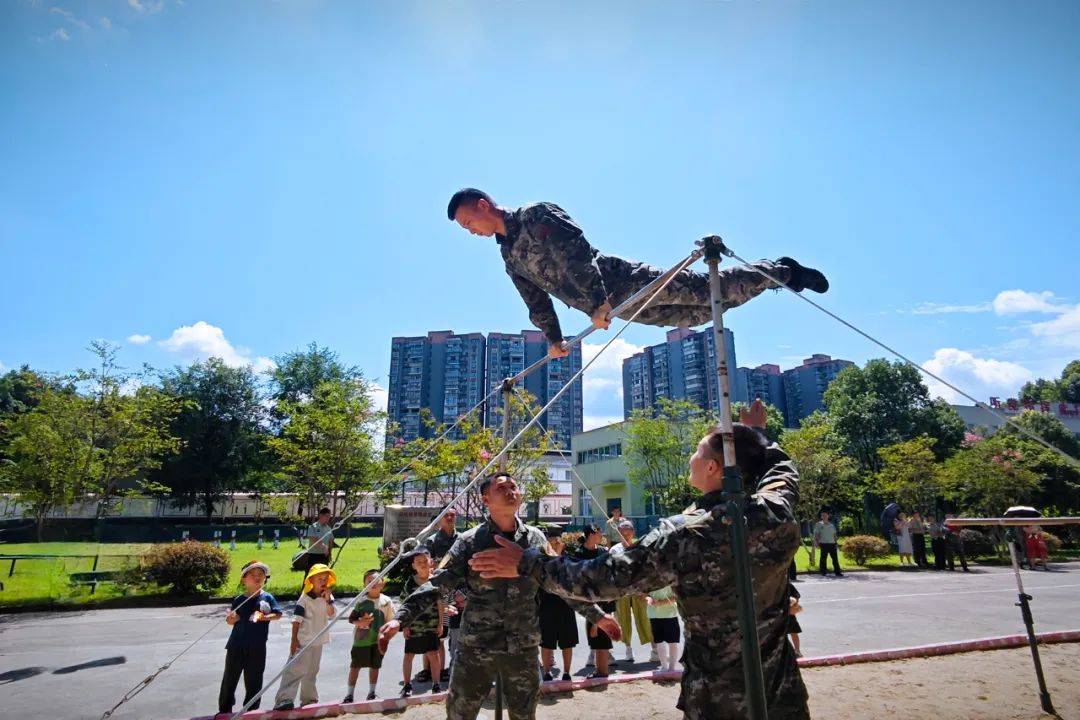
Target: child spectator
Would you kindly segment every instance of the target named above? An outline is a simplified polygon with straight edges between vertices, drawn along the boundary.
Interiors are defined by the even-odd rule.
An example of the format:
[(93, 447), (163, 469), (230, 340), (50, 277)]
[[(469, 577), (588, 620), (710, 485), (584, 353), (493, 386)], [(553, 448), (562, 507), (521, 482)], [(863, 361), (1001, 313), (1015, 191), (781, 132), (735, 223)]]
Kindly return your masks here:
[[(282, 617), (282, 611), (274, 596), (262, 590), (269, 576), (269, 566), (253, 559), (243, 566), (241, 580), (246, 592), (233, 598), (226, 622), (233, 627), (226, 645), (226, 663), (219, 694), (219, 713), (231, 713), (235, 698), (235, 692), (242, 673), (244, 678), (245, 693), (244, 704), (248, 703), (262, 687), (266, 656), (269, 622)], [(257, 700), (251, 709), (260, 707)]]
[[(336, 573), (325, 564), (315, 564), (309, 570), (305, 578), (303, 591), (296, 604), (293, 613), (290, 658), (326, 627), (335, 612), (333, 596), (329, 588), (336, 583)], [(284, 671), (275, 701), (274, 710), (293, 710), (297, 691), (299, 688), (301, 705), (318, 703), (316, 679), (319, 669), (323, 647), (331, 639), (328, 632), (302, 654)]]
[[(378, 580), (368, 591), (365, 599), (355, 605), (349, 617), (349, 621), (355, 628), (348, 682), (347, 694), (342, 703), (353, 703), (356, 682), (361, 668), (368, 668), (369, 690), (366, 699), (370, 701), (376, 699), (376, 686), (383, 657), (377, 643), (379, 627), (394, 617), (394, 607), (391, 599), (381, 594), (386, 584), (384, 580)], [(364, 574), (364, 583), (366, 587), (378, 574), (378, 570), (372, 569)]]
[(789, 583), (788, 587), (789, 597), (788, 622), (787, 632), (796, 658), (802, 658), (799, 634), (801, 633), (801, 626), (796, 617), (803, 609), (799, 601), (801, 594), (793, 584)]
[(1036, 564), (1041, 564), (1044, 570), (1048, 570), (1048, 547), (1040, 527), (1038, 526), (1029, 526), (1024, 529), (1026, 537), (1025, 547), (1030, 569), (1034, 571)]
[[(579, 642), (577, 623), (573, 609), (559, 596), (549, 593), (541, 589), (538, 594), (542, 675), (544, 681), (553, 681), (554, 651), (558, 647), (562, 653), (562, 680), (567, 681), (571, 680), (570, 670), (572, 661), (573, 649)], [(561, 555), (566, 548), (561, 536), (562, 530), (558, 527), (553, 527), (546, 533), (552, 550), (557, 555)]]
[(680, 631), (676, 599), (670, 586), (651, 592), (647, 597), (647, 612), (659, 661), (658, 672), (675, 671), (679, 653)]
[[(610, 654), (613, 647), (612, 639), (597, 626), (587, 621), (586, 625), (587, 641), (590, 648), (590, 659), (586, 666), (595, 665), (595, 670), (587, 677), (592, 678), (608, 677), (609, 671)], [(575, 558), (584, 560), (593, 559), (607, 553), (607, 549), (599, 545), (603, 537), (601, 530), (595, 525), (591, 524), (584, 527), (583, 533), (582, 544), (574, 554)], [(598, 606), (608, 614), (615, 609), (616, 602), (597, 602)]]
[[(430, 692), (442, 692), (439, 680), (441, 673), (439, 657), (439, 638), (445, 625), (445, 606), (441, 598), (425, 611), (419, 614), (405, 630), (405, 643), (403, 663), (403, 684), (401, 696), (406, 698), (412, 694), (411, 672), (415, 655), (420, 654), (426, 658), (431, 669), (431, 676), (435, 681)], [(429, 550), (423, 546), (410, 553), (414, 574), (403, 587), (401, 597), (406, 597), (429, 580), (433, 570), (433, 564)]]

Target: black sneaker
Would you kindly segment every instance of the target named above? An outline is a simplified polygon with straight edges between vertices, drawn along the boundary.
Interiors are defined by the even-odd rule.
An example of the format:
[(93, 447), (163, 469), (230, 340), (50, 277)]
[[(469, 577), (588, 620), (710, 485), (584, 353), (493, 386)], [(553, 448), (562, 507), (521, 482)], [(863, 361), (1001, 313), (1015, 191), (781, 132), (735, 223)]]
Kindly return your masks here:
[(572, 681), (572, 677), (571, 676), (568, 672), (564, 672), (561, 677), (562, 682), (563, 681)]
[(825, 293), (829, 288), (829, 283), (825, 276), (818, 270), (803, 266), (792, 258), (784, 256), (778, 259), (776, 264), (790, 268), (790, 278), (787, 283), (791, 289), (800, 292), (806, 288), (818, 293)]
[(286, 700), (273, 707), (274, 711), (283, 711), (290, 710), (294, 709), (294, 702)]
[(544, 670), (542, 677), (543, 682), (551, 682), (553, 679), (552, 672)]
[(365, 700), (372, 701), (376, 699), (377, 699), (376, 693), (374, 691), (370, 691), (367, 696)]
[(400, 696), (403, 697), (409, 697), (412, 695), (413, 689), (412, 685), (409, 681), (403, 685)]
[(344, 704), (345, 703), (353, 703), (354, 701), (354, 696), (350, 693), (345, 696), (341, 702)]
[(416, 682), (429, 682), (432, 680), (430, 670), (426, 669), (423, 669), (414, 676), (413, 680)]
[(439, 683), (434, 683), (431, 689), (432, 694), (441, 692), (443, 690), (442, 689)]
[(440, 674), (440, 682), (444, 683), (449, 682), (450, 678), (450, 672), (449, 668), (444, 668)]

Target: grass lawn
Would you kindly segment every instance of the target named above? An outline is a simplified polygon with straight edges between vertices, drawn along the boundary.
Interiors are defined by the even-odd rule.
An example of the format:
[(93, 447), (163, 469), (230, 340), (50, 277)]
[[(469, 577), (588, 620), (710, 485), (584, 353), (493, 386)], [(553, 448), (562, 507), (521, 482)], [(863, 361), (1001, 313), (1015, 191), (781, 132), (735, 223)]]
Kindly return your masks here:
[[(90, 557), (23, 560), (17, 560), (13, 576), (7, 577), (11, 561), (0, 561), (0, 579), (5, 587), (0, 592), (0, 607), (24, 604), (63, 604), (97, 602), (137, 594), (169, 597), (166, 593), (152, 591), (139, 593), (117, 587), (110, 583), (100, 584), (94, 594), (85, 586), (72, 586), (68, 579), (71, 572), (91, 571), (94, 559)], [(231, 597), (238, 592), (240, 569), (247, 560), (257, 559), (269, 565), (272, 571), (267, 590), (287, 600), (298, 591), (302, 579), (301, 574), (290, 570), (291, 558), (300, 549), (294, 541), (284, 543), (275, 551), (269, 542), (260, 551), (253, 542), (238, 543), (236, 551), (229, 551), (233, 559), (229, 580), (216, 594), (221, 597)], [(137, 556), (149, 548), (150, 544), (134, 543), (52, 542), (0, 544), (0, 554), (69, 555), (100, 555), (97, 570), (116, 570), (131, 566), (137, 562)], [(344, 548), (335, 568), (340, 591), (354, 591), (362, 588), (362, 576), (366, 569), (378, 566), (377, 550), (381, 542), (379, 537), (352, 537)], [(228, 552), (228, 543), (222, 545)]]

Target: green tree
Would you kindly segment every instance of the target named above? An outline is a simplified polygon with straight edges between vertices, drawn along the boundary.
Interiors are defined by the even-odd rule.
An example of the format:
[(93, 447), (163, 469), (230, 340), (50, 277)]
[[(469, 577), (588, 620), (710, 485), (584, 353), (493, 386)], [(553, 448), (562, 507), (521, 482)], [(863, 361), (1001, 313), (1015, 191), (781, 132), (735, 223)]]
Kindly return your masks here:
[[(1012, 425), (1008, 424), (1001, 428), (995, 437), (1011, 443), (1023, 440), (1025, 444), (1024, 465), (1039, 477), (1039, 488), (1034, 497), (1035, 504), (1049, 512), (1068, 515), (1080, 509), (1080, 469), (1061, 456), (1031, 440)], [(1080, 440), (1056, 417), (1047, 413), (1026, 410), (1013, 418), (1014, 422), (1075, 458), (1080, 457)]]
[(250, 366), (232, 368), (216, 357), (184, 368), (177, 368), (162, 379), (162, 391), (184, 403), (171, 425), (171, 433), (181, 441), (180, 450), (165, 461), (151, 478), (169, 488), (174, 502), (189, 506), (200, 504), (207, 519), (212, 516), (215, 503), (231, 491), (243, 489), (243, 480), (250, 473), (262, 469), (266, 461), (264, 420), (265, 414), (256, 374)]
[(803, 421), (802, 427), (785, 431), (781, 439), (783, 448), (793, 460), (799, 472), (800, 480), (800, 497), (796, 512), (799, 519), (810, 520), (816, 518), (823, 507), (851, 509), (859, 502), (858, 466), (854, 459), (844, 454), (842, 441), (835, 434), (825, 415), (821, 413), (816, 413)]
[(141, 384), (142, 376), (130, 373), (117, 364), (117, 347), (97, 340), (89, 347), (99, 362), (94, 368), (77, 370), (73, 382), (86, 390), (89, 407), (87, 435), (90, 451), (85, 460), (84, 475), (80, 483), (83, 492), (93, 494), (97, 500), (97, 519), (105, 517), (117, 499), (136, 489), (138, 483), (144, 481), (145, 474), (160, 467), (163, 457), (175, 452), (179, 446), (179, 440), (170, 433), (170, 424), (180, 410), (181, 402), (154, 387)]
[(668, 514), (677, 512), (687, 506), (698, 493), (688, 483), (688, 461), (702, 437), (715, 426), (715, 420), (695, 404), (687, 401), (661, 398), (657, 408), (635, 411), (625, 426), (627, 440), (624, 452), (629, 480), (646, 491), (655, 514)]
[(964, 438), (965, 425), (957, 413), (942, 400), (931, 400), (927, 388), (916, 369), (902, 362), (891, 363), (883, 359), (874, 359), (861, 368), (854, 366), (843, 369), (825, 392), (824, 401), (836, 434), (843, 441), (846, 451), (856, 459), (863, 473), (868, 475), (880, 471), (883, 461), (877, 450), (925, 435), (935, 439), (934, 454), (940, 460), (959, 448)]
[(12, 416), (4, 460), (0, 461), (0, 484), (5, 492), (15, 493), (37, 524), (37, 539), (41, 541), (48, 516), (55, 510), (66, 508), (85, 492), (86, 467), (92, 463), (93, 449), (87, 439), (91, 412), (89, 399), (75, 393), (47, 387), (36, 396), (36, 405), (31, 410)]
[(1037, 444), (1009, 436), (996, 436), (976, 443), (957, 452), (938, 468), (938, 481), (945, 496), (955, 501), (964, 514), (981, 517), (999, 517), (1009, 506), (1029, 502), (1038, 489), (1039, 477), (1026, 465), (1025, 458), (1030, 456)]
[(924, 436), (878, 449), (883, 467), (870, 479), (870, 487), (880, 496), (893, 499), (905, 508), (921, 511), (925, 516), (933, 513), (937, 498), (941, 493), (934, 452), (935, 438)]
[(328, 504), (335, 508), (339, 499), (351, 508), (363, 492), (369, 491), (381, 474), (382, 467), (375, 447), (374, 436), (385, 423), (386, 413), (375, 411), (367, 383), (361, 378), (322, 381), (315, 386), (311, 395), (295, 401), (283, 400), (278, 403), (278, 408), (285, 420), (281, 434), (269, 440), (269, 446), (279, 459), (293, 489), (303, 498), (308, 508)]
[(1058, 379), (1047, 379), (1041, 378), (1028, 382), (1021, 388), (1019, 395), (1023, 400), (1058, 402), (1069, 402), (1076, 403), (1080, 402), (1080, 360), (1074, 360), (1067, 364)]
[(270, 397), (274, 404), (274, 416), (280, 421), (284, 415), (278, 407), (278, 403), (290, 403), (294, 405), (312, 398), (315, 392), (316, 387), (325, 382), (339, 382), (363, 379), (358, 367), (342, 364), (336, 352), (312, 342), (307, 349), (285, 353), (274, 358), (275, 367), (268, 373), (270, 380)]
[(0, 463), (3, 463), (6, 457), (4, 449), (9, 439), (9, 428), (16, 415), (27, 412), (37, 406), (40, 394), (48, 387), (51, 381), (44, 376), (30, 369), (26, 364), (18, 369), (13, 369), (0, 376)]

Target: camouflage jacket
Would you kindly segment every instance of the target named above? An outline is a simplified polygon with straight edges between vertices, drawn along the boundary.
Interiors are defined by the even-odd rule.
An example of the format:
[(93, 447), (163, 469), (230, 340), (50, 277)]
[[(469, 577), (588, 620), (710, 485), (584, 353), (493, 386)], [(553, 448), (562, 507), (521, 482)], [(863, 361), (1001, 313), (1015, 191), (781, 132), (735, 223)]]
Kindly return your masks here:
[[(422, 605), (417, 606), (409, 626), (414, 635), (431, 634), (437, 634), (439, 627), (438, 601), (446, 599), (440, 594), (430, 596)], [(402, 594), (409, 594), (426, 585), (418, 585), (416, 575), (411, 575), (402, 586)]]
[(554, 296), (568, 305), (589, 315), (607, 300), (608, 295), (597, 259), (600, 255), (586, 240), (581, 229), (564, 210), (554, 204), (541, 202), (524, 206), (505, 215), (506, 235), (496, 235), (507, 272), (528, 308), (531, 322), (542, 331), (551, 344), (563, 339), (558, 319), (550, 296)]
[[(462, 618), (459, 639), (461, 646), (513, 651), (540, 645), (538, 607), (539, 583), (530, 577), (485, 580), (469, 568), (468, 561), (475, 552), (495, 547), (494, 534), (501, 534), (512, 539), (524, 548), (543, 553), (547, 548), (547, 540), (541, 531), (518, 520), (516, 529), (512, 534), (502, 533), (490, 519), (480, 525), (460, 534), (439, 568), (428, 582), (410, 594), (402, 603), (395, 617), (403, 627), (408, 627), (425, 608), (430, 607), (437, 595), (458, 590), (464, 590), (468, 599)], [(569, 601), (570, 605), (593, 623), (605, 613), (590, 602)]]
[[(574, 562), (527, 550), (519, 566), (520, 573), (537, 581), (545, 590), (584, 600), (603, 600), (672, 586), (686, 630), (683, 683), (679, 706), (691, 717), (744, 718), (743, 679), (729, 526), (723, 523), (724, 506), (719, 492), (706, 494), (683, 514), (669, 518), (621, 555), (606, 554), (594, 560)], [(750, 497), (745, 511), (758, 621), (758, 629), (770, 718), (805, 717), (806, 694), (786, 632), (789, 603), (787, 569), (800, 543), (800, 531), (793, 512), (798, 498), (798, 474), (787, 455), (774, 443), (768, 449), (769, 468)]]

